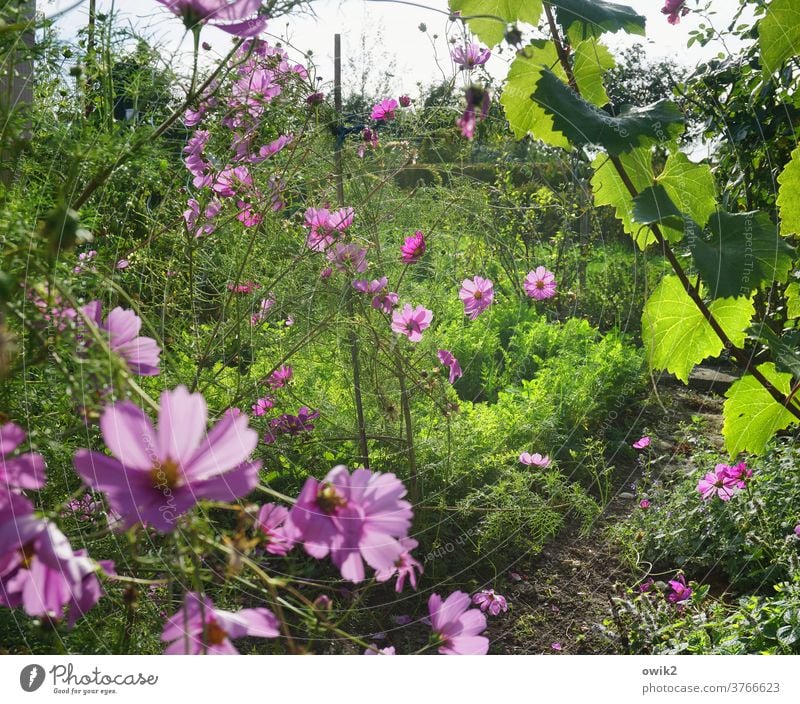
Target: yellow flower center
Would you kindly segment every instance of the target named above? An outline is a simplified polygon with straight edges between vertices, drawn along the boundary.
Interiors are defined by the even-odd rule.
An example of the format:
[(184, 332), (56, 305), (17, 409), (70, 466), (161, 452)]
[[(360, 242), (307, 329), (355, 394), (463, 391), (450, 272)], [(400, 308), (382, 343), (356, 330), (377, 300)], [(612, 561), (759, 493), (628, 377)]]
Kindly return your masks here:
[(329, 484), (324, 484), (317, 494), (317, 504), (324, 513), (331, 514), (338, 508), (343, 507), (347, 504), (347, 500), (337, 491), (335, 487)]
[(212, 619), (206, 623), (205, 636), (206, 634), (206, 645), (211, 646), (221, 645), (227, 637), (227, 632), (222, 628), (219, 625), (216, 621)]
[(35, 551), (31, 542), (21, 548), (20, 553), (22, 563), (21, 565), (23, 569), (29, 569), (32, 561), (35, 555)]
[(476, 300), (480, 300), (482, 297), (482, 293), (480, 290), (476, 290), (474, 294), (474, 299)]
[(160, 489), (168, 488), (173, 489), (178, 485), (180, 477), (180, 468), (178, 463), (171, 459), (168, 459), (162, 462), (158, 462), (152, 467), (151, 474), (153, 488)]

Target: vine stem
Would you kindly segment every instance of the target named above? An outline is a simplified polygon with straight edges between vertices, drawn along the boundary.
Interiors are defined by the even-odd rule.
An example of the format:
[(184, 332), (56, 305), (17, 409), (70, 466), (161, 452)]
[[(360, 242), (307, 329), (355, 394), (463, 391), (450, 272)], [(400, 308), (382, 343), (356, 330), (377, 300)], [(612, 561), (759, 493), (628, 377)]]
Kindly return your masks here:
[[(764, 376), (753, 363), (751, 358), (745, 351), (734, 344), (690, 281), (657, 223), (652, 223), (649, 227), (664, 254), (688, 295), (725, 347), (734, 357), (747, 373), (751, 374), (772, 397), (777, 402), (786, 408), (795, 418), (800, 419), (800, 409), (792, 401), (791, 396), (787, 397)], [(567, 50), (562, 40), (552, 12), (552, 7), (546, 2), (544, 8), (559, 60), (568, 80), (570, 87), (580, 96), (580, 92), (569, 59)], [(609, 159), (632, 198), (639, 194), (619, 157), (609, 155)]]

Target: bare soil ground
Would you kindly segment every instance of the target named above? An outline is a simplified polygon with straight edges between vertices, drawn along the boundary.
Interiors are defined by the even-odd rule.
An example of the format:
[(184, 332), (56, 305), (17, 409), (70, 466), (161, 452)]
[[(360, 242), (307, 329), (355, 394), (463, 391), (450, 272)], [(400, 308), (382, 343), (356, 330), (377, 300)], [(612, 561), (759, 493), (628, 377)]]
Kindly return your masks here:
[[(629, 490), (637, 467), (620, 463), (617, 467), (616, 495), (588, 534), (582, 534), (578, 526), (568, 526), (544, 551), (525, 566), (506, 575), (506, 583), (495, 588), (509, 600), (510, 608), (508, 614), (490, 619), (489, 633), (494, 653), (517, 654), (605, 654), (617, 652), (610, 598), (641, 579), (642, 573), (623, 559), (621, 547), (610, 536), (609, 527), (627, 518), (639, 506)], [(692, 448), (691, 438), (686, 438), (679, 428), (694, 416), (703, 417), (705, 436), (721, 447), (722, 401), (721, 395), (731, 381), (701, 369), (700, 378), (692, 379), (689, 387), (664, 384), (658, 387), (658, 398), (651, 396), (645, 420), (653, 430), (654, 446), (659, 455), (666, 456), (661, 463), (662, 471), (687, 471)]]

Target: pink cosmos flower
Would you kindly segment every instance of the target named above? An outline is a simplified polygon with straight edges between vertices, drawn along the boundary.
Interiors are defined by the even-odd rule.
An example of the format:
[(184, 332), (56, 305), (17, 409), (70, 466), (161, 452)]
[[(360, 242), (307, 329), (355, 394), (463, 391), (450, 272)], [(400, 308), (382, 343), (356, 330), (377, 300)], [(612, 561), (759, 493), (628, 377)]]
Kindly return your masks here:
[(398, 105), (397, 101), (393, 99), (384, 99), (374, 106), (373, 107), (371, 113), (371, 119), (378, 122), (388, 121), (394, 118)]
[(369, 648), (364, 651), (364, 655), (396, 655), (395, 646), (389, 646), (385, 648), (379, 649), (375, 643), (371, 643)]
[(794, 531), (795, 535), (799, 538), (800, 538), (800, 523), (797, 523), (799, 524), (795, 526)]
[(686, 0), (666, 0), (661, 12), (668, 16), (668, 21), (671, 25), (675, 25), (679, 23), (681, 17), (689, 13), (689, 9), (685, 5)]
[(360, 583), (365, 577), (364, 562), (377, 571), (395, 570), (397, 561), (408, 548), (400, 540), (407, 537), (413, 513), (411, 505), (403, 499), (407, 490), (394, 474), (377, 473), (364, 469), (355, 469), (351, 475), (346, 466), (339, 465), (331, 470), (322, 481), (308, 477), (284, 524), (284, 532), (289, 539), (303, 543), (306, 553), (320, 560), (328, 555), (346, 580)]
[(163, 654), (170, 655), (186, 654), (191, 655), (239, 655), (231, 640), (244, 637), (275, 638), (279, 636), (279, 622), (273, 613), (265, 608), (244, 609), (237, 612), (230, 612), (216, 608), (210, 598), (187, 591), (182, 608), (165, 623), (161, 637), (161, 641), (169, 643)]
[(293, 370), (291, 366), (283, 365), (271, 373), (267, 380), (267, 385), (274, 389), (282, 388), (288, 385), (293, 376)]
[(294, 544), (291, 540), (287, 538), (282, 529), (283, 524), (288, 516), (288, 510), (284, 507), (271, 503), (262, 505), (255, 523), (255, 528), (266, 536), (266, 552), (275, 555), (284, 556), (291, 550)]
[(133, 373), (143, 376), (154, 376), (159, 374), (160, 349), (155, 340), (149, 337), (139, 336), (142, 320), (132, 311), (117, 307), (112, 310), (103, 322), (102, 315), (102, 304), (100, 300), (95, 300), (83, 307), (82, 311), (102, 332), (108, 336), (110, 349), (124, 360)]
[(437, 351), (437, 356), (442, 365), (443, 365), (449, 369), (449, 383), (451, 384), (455, 383), (455, 380), (463, 376), (462, 370), (458, 361), (450, 351), (443, 349)]
[(385, 290), (388, 285), (388, 278), (386, 276), (371, 281), (365, 280), (354, 280), (352, 283), (353, 288), (360, 293), (371, 295)]
[(66, 607), (67, 627), (72, 628), (77, 620), (91, 609), (104, 594), (96, 573), (99, 569), (114, 575), (114, 563), (107, 561), (96, 562), (89, 558), (86, 550), (73, 551), (68, 540), (53, 523), (34, 516), (30, 502), (19, 494), (0, 494), (0, 604), (10, 608), (22, 607), (29, 616), (61, 621)]
[(313, 92), (306, 97), (306, 103), (311, 106), (319, 104), (323, 102), (325, 98), (325, 94), (322, 92)]
[(463, 137), (469, 140), (473, 140), (478, 122), (487, 118), (491, 103), (491, 96), (489, 91), (482, 86), (472, 85), (466, 90), (465, 95), (466, 106), (464, 111), (461, 116), (457, 119), (456, 124), (459, 128)]
[(251, 281), (247, 281), (249, 282), (237, 283), (232, 282), (227, 284), (227, 290), (237, 294), (244, 295), (249, 294), (256, 290), (261, 288), (261, 284)]
[(544, 468), (550, 465), (551, 459), (546, 455), (542, 455), (539, 453), (532, 453), (524, 452), (520, 454), (519, 459), (520, 463), (530, 466), (535, 466)]
[(419, 342), (422, 338), (422, 332), (430, 326), (434, 314), (429, 310), (420, 305), (414, 308), (409, 304), (405, 304), (402, 310), (394, 310), (392, 317), (391, 329), (394, 333), (405, 335), (412, 342)]
[(43, 457), (37, 453), (23, 453), (11, 456), (27, 437), (24, 429), (12, 422), (0, 425), (0, 493), (22, 490), (39, 489), (45, 484), (45, 463)]
[(398, 304), (399, 300), (398, 294), (394, 292), (385, 291), (374, 296), (371, 302), (371, 306), (375, 309), (387, 314), (391, 314), (394, 309)]
[(709, 501), (716, 495), (723, 501), (729, 501), (735, 493), (739, 492), (739, 486), (740, 480), (739, 476), (732, 477), (729, 472), (730, 468), (727, 464), (716, 464), (715, 470), (706, 474), (698, 483), (697, 489), (704, 501)]
[(744, 461), (732, 466), (728, 466), (726, 473), (731, 480), (735, 482), (735, 486), (739, 489), (744, 489), (746, 486), (746, 481), (752, 477), (753, 471), (747, 467)]
[(210, 132), (206, 130), (196, 130), (189, 140), (183, 150), (187, 155), (184, 161), (186, 168), (194, 176), (193, 185), (197, 188), (205, 188), (213, 184), (213, 178), (210, 172), (211, 168), (211, 164), (203, 159), (204, 151), (210, 139)]
[(281, 85), (275, 80), (277, 76), (275, 72), (266, 68), (251, 65), (248, 70), (232, 87), (232, 96), (230, 107), (243, 109), (252, 118), (260, 118), (263, 114), (266, 106), (282, 92)]
[(266, 16), (260, 14), (262, 7), (262, 0), (157, 0), (163, 5), (182, 18), (185, 25), (189, 30), (200, 24), (208, 24), (216, 27), (232, 35), (240, 37), (253, 37), (263, 32), (267, 24)]
[(651, 443), (651, 438), (648, 436), (643, 436), (632, 444), (632, 447), (637, 450), (647, 448)]
[(648, 509), (652, 505), (651, 504), (650, 500), (646, 499), (642, 499), (639, 503), (639, 507), (642, 509)]
[(407, 95), (401, 95), (399, 98), (399, 105), (404, 108), (410, 107), (411, 103), (411, 98)]
[(255, 210), (253, 206), (245, 201), (241, 200), (237, 200), (237, 206), (239, 210), (236, 216), (237, 220), (243, 223), (245, 227), (257, 227), (263, 220), (263, 215)]
[(258, 434), (248, 427), (248, 416), (227, 414), (206, 434), (207, 407), (203, 396), (180, 386), (161, 394), (157, 433), (142, 409), (127, 400), (106, 407), (100, 419), (100, 430), (113, 457), (81, 448), (75, 455), (73, 461), (76, 471), (90, 487), (105, 494), (112, 510), (119, 515), (126, 529), (142, 521), (162, 533), (173, 530), (179, 516), (191, 509), (198, 500), (231, 501), (248, 494), (258, 482), (259, 461), (249, 462), (248, 458), (258, 442)]
[(557, 284), (553, 273), (549, 271), (543, 266), (539, 266), (534, 270), (528, 273), (523, 284), (524, 289), (527, 295), (537, 300), (543, 300), (553, 297), (556, 293)]
[(468, 70), (485, 64), (491, 56), (491, 51), (487, 48), (482, 48), (476, 43), (472, 42), (467, 45), (454, 48), (451, 52), (451, 56), (454, 62), (462, 68)]
[(638, 586), (638, 592), (643, 593), (649, 592), (653, 588), (655, 583), (653, 578), (649, 578), (643, 582)]
[(269, 429), (264, 438), (265, 443), (269, 444), (274, 443), (278, 434), (287, 434), (294, 437), (304, 433), (310, 432), (314, 429), (314, 425), (310, 421), (317, 419), (320, 415), (320, 411), (311, 411), (307, 406), (302, 406), (298, 411), (297, 415), (285, 414), (271, 420)]
[(78, 274), (88, 271), (96, 272), (96, 268), (90, 264), (97, 257), (97, 250), (90, 250), (85, 252), (81, 252), (78, 256), (78, 264), (73, 269), (73, 273)]
[(308, 208), (305, 212), (304, 219), (304, 223), (311, 231), (311, 235), (327, 236), (333, 234), (340, 234), (346, 230), (352, 225), (354, 218), (354, 209), (351, 207), (331, 211), (326, 208)]
[(677, 579), (668, 581), (670, 589), (667, 599), (669, 602), (678, 604), (679, 603), (684, 602), (691, 598), (693, 591), (690, 587), (686, 585), (685, 579), (683, 575), (678, 575)]
[(464, 592), (455, 591), (444, 602), (438, 594), (432, 594), (428, 602), (429, 613), (432, 630), (439, 642), (438, 653), (445, 655), (484, 655), (488, 652), (489, 640), (480, 634), (485, 630), (487, 625), (486, 618), (480, 610), (470, 608), (470, 596)]
[(367, 148), (376, 149), (379, 145), (379, 137), (377, 131), (369, 128), (365, 128), (362, 133), (362, 141), (357, 150), (357, 154), (359, 158), (363, 158)]
[(488, 612), (491, 616), (496, 616), (503, 612), (507, 612), (508, 606), (505, 597), (496, 593), (493, 589), (483, 590), (472, 596), (472, 603), (478, 606), (482, 612)]
[(418, 262), (426, 252), (426, 243), (424, 234), (418, 229), (414, 234), (406, 238), (401, 248), (401, 258), (404, 263), (411, 264)]
[(251, 174), (246, 166), (238, 166), (236, 167), (228, 167), (222, 170), (217, 176), (212, 185), (212, 189), (221, 197), (233, 197), (249, 191), (253, 188), (254, 182)]
[(557, 642), (553, 642), (551, 645), (551, 649), (557, 651), (562, 651), (563, 647), (561, 643)]
[(252, 155), (247, 159), (252, 163), (259, 163), (273, 156), (290, 144), (294, 139), (293, 135), (289, 134), (280, 136), (276, 139), (260, 148), (257, 155)]
[(367, 269), (368, 263), (366, 259), (366, 249), (360, 248), (356, 243), (349, 243), (345, 244), (340, 242), (328, 250), (327, 257), (338, 271), (345, 273), (362, 273)]
[(269, 298), (261, 299), (258, 310), (251, 316), (251, 325), (256, 325), (264, 321), (268, 316), (271, 309), (275, 304), (275, 300)]
[(198, 222), (200, 221), (201, 209), (199, 202), (195, 198), (190, 198), (187, 202), (187, 210), (184, 211), (183, 216), (186, 223), (187, 229), (190, 232), (194, 231), (195, 237), (199, 237), (213, 233), (217, 229), (213, 219), (218, 215), (222, 208), (222, 203), (216, 199), (212, 199), (208, 204), (203, 212), (204, 220), (202, 224), (198, 227)]
[(68, 502), (60, 515), (63, 517), (72, 517), (82, 522), (90, 520), (98, 513), (104, 511), (101, 502), (96, 501), (94, 497), (91, 493), (87, 492), (84, 496), (79, 499), (75, 498)]
[(262, 416), (270, 409), (274, 407), (274, 400), (268, 397), (264, 397), (258, 399), (251, 407), (254, 416)]
[(424, 571), (422, 565), (411, 555), (411, 551), (415, 549), (418, 545), (418, 541), (411, 538), (406, 537), (399, 540), (404, 549), (391, 568), (377, 570), (375, 577), (378, 582), (384, 582), (389, 580), (392, 576), (397, 575), (395, 591), (401, 594), (407, 577), (413, 589), (417, 589), (417, 570), (420, 574)]
[(494, 294), (492, 281), (476, 275), (473, 280), (467, 279), (463, 280), (461, 288), (459, 292), (459, 297), (464, 304), (465, 309), (465, 313), (471, 320), (475, 320), (479, 315), (491, 305)]

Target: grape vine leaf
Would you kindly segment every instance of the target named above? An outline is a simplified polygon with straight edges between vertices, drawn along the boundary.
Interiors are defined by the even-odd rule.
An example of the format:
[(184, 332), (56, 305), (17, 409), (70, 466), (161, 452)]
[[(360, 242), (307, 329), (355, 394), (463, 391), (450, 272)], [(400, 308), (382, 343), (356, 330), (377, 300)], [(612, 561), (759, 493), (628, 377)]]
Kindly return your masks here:
[(705, 226), (712, 214), (716, 211), (717, 207), (715, 196), (715, 181), (710, 167), (705, 164), (696, 164), (690, 161), (684, 153), (678, 151), (668, 157), (663, 170), (656, 180), (663, 186), (668, 196), (681, 212), (692, 218), (701, 228)]
[(781, 223), (781, 234), (786, 235), (800, 233), (800, 194), (800, 146), (791, 153), (791, 159), (777, 179), (780, 185), (778, 197), (776, 202), (779, 208)]
[(613, 116), (588, 102), (576, 93), (553, 72), (545, 68), (541, 72), (532, 97), (552, 118), (554, 129), (566, 136), (573, 145), (592, 145), (601, 146), (613, 156), (618, 156), (637, 147), (656, 143), (669, 144), (683, 131), (683, 119), (676, 105), (665, 99), (645, 107), (624, 107), (619, 116)]
[[(746, 374), (728, 389), (723, 409), (723, 434), (729, 454), (734, 457), (745, 450), (759, 455), (777, 431), (784, 429), (797, 421), (794, 415), (774, 399), (752, 374)], [(765, 363), (757, 367), (764, 377), (783, 394), (788, 395), (790, 391), (791, 374), (778, 372), (773, 363)]]
[(458, 11), (464, 17), (468, 17), (466, 21), (473, 33), (490, 47), (499, 44), (503, 39), (508, 25), (519, 20), (534, 25), (538, 24), (542, 11), (542, 0), (450, 0), (449, 4), (452, 11)]
[(780, 69), (789, 58), (797, 54), (800, 43), (800, 0), (772, 0), (767, 7), (765, 16), (758, 22), (758, 33), (762, 64), (766, 72), (771, 74)]
[(614, 58), (607, 47), (592, 38), (578, 44), (575, 48), (574, 54), (573, 73), (581, 95), (589, 102), (601, 107), (607, 104), (609, 100), (603, 81), (604, 72), (615, 66)]
[(766, 323), (762, 322), (752, 326), (750, 332), (754, 337), (767, 345), (778, 371), (791, 373), (795, 377), (800, 379), (800, 352), (797, 347), (800, 336), (800, 330), (785, 330), (780, 338)]
[(793, 319), (800, 318), (800, 284), (796, 282), (793, 282), (786, 287), (785, 295), (787, 300), (787, 317)]
[(690, 224), (685, 222), (687, 217), (676, 207), (664, 188), (661, 184), (649, 186), (640, 192), (633, 201), (633, 219), (637, 222), (643, 224), (652, 224), (659, 223), (662, 227), (662, 233), (669, 242), (677, 242), (682, 239), (684, 226)]
[(542, 107), (531, 99), (531, 95), (535, 89), (543, 71), (546, 66), (555, 66), (563, 77), (554, 44), (544, 40), (536, 40), (518, 53), (510, 68), (500, 101), (504, 107), (507, 120), (517, 139), (521, 139), (529, 133), (538, 139), (550, 145), (567, 149), (571, 145), (561, 133), (553, 131), (552, 117), (546, 113)]
[[(642, 251), (655, 240), (652, 232), (634, 219), (634, 201), (610, 159), (604, 154), (600, 154), (592, 161), (593, 174), (590, 181), (592, 188), (595, 206), (607, 205), (614, 208), (616, 217), (621, 223), (624, 229), (634, 240)], [(638, 148), (620, 156), (620, 160), (637, 191), (645, 190), (652, 184), (654, 177), (650, 149)]]
[[(666, 370), (687, 384), (689, 374), (693, 367), (709, 357), (716, 357), (722, 352), (724, 345), (687, 293), (679, 278), (675, 276), (665, 276), (646, 303), (642, 315), (642, 337), (650, 369)], [(743, 344), (746, 330), (754, 313), (753, 301), (746, 298), (715, 299), (707, 306), (730, 340), (739, 347)], [(704, 295), (701, 287), (700, 295)]]
[(711, 216), (708, 226), (711, 238), (689, 237), (689, 243), (695, 265), (701, 277), (710, 289), (714, 297), (750, 296), (751, 292), (760, 286), (774, 281), (785, 282), (792, 267), (794, 250), (778, 233), (777, 229), (765, 212), (751, 212), (731, 214), (721, 210)]
[(631, 34), (644, 35), (645, 31), (646, 18), (638, 13), (632, 7), (598, 0), (553, 0), (549, 3), (555, 7), (558, 21), (569, 37), (572, 44), (577, 45), (580, 41), (590, 38), (597, 38), (604, 32), (617, 32), (621, 30)]

